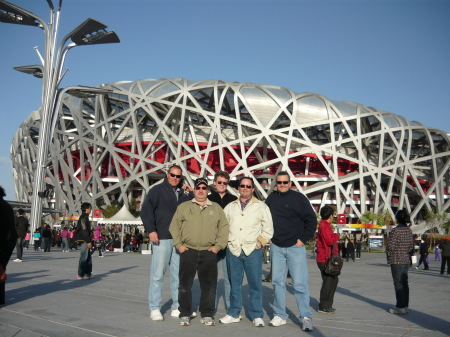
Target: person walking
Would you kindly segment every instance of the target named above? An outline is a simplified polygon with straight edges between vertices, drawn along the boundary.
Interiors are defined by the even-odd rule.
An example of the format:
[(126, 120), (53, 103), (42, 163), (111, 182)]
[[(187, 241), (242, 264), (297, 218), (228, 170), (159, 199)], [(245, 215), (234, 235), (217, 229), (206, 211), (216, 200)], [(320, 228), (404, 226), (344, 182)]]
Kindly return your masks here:
[(301, 326), (303, 331), (313, 331), (312, 314), (309, 308), (310, 300), (308, 281), (308, 269), (305, 244), (312, 239), (316, 230), (317, 220), (315, 212), (306, 196), (301, 193), (291, 189), (292, 184), (288, 172), (280, 171), (276, 177), (277, 191), (273, 192), (266, 201), (270, 208), (274, 227), (274, 232), (270, 248), (272, 267), (272, 284), (274, 292), (274, 318), (270, 321), (269, 326), (278, 326), (285, 325), (288, 315), (286, 311), (286, 279), (287, 275), (286, 266), (290, 273), (297, 305), (300, 315)]
[(334, 314), (336, 310), (332, 307), (334, 299), (334, 295), (339, 281), (338, 276), (333, 276), (325, 273), (325, 268), (327, 260), (333, 255), (339, 255), (338, 248), (339, 235), (334, 233), (332, 226), (334, 211), (332, 207), (328, 206), (325, 206), (320, 209), (320, 215), (322, 219), (319, 225), (317, 240), (317, 254), (316, 261), (321, 274), (323, 283), (320, 292), (320, 298), (318, 310), (319, 313), (330, 314)]
[(356, 259), (360, 259), (361, 257), (361, 252), (362, 246), (361, 239), (359, 240), (357, 240), (355, 245), (356, 255)]
[(97, 249), (99, 253), (99, 257), (103, 257), (102, 247), (103, 245), (103, 238), (101, 232), (101, 226), (97, 224), (94, 234), (95, 248)]
[[(219, 170), (215, 173), (213, 183), (215, 187), (216, 191), (213, 191), (207, 196), (210, 201), (218, 203), (223, 209), (230, 203), (236, 200), (238, 198), (230, 193), (229, 193), (227, 188), (230, 180), (230, 176), (227, 172)], [(229, 275), (227, 267), (226, 258), (226, 249), (222, 249), (217, 253), (218, 267), (217, 265), (218, 271), (221, 267), (223, 272), (224, 289), (224, 293), (225, 311), (230, 307), (230, 282)], [(218, 305), (219, 295), (217, 290), (216, 299), (216, 311)]]
[(217, 253), (226, 247), (228, 238), (228, 222), (220, 205), (208, 199), (208, 181), (202, 177), (195, 180), (194, 199), (178, 206), (170, 225), (169, 230), (173, 238), (173, 244), (180, 254), (179, 283), (179, 297), (180, 325), (189, 327), (192, 314), (192, 289), (194, 278), (197, 273), (201, 292), (199, 310), (201, 314), (200, 323), (210, 326), (215, 326), (214, 315), (217, 279)]
[(33, 233), (34, 245), (34, 251), (38, 251), (40, 249), (41, 239), (41, 235), (40, 228), (36, 228), (35, 232)]
[(347, 244), (347, 258), (346, 260), (348, 263), (349, 259), (350, 257), (354, 263), (355, 261), (355, 251), (354, 240), (352, 239), (350, 239)]
[(435, 261), (441, 261), (441, 252), (439, 244), (437, 244), (435, 248)]
[(398, 210), (395, 215), (395, 220), (398, 225), (391, 231), (386, 251), (387, 259), (387, 263), (391, 265), (391, 270), (394, 286), (396, 298), (396, 306), (392, 309), (388, 311), (393, 314), (404, 315), (408, 313), (409, 301), (408, 271), (410, 264), (409, 256), (413, 251), (414, 247), (412, 230), (407, 225), (411, 221), (405, 210)]
[(173, 245), (173, 239), (169, 229), (170, 224), (178, 206), (184, 202), (193, 199), (192, 188), (183, 183), (181, 166), (173, 165), (169, 169), (167, 174), (163, 182), (151, 188), (148, 193), (141, 208), (141, 218), (152, 245), (152, 256), (150, 268), (150, 275), (149, 298), (150, 319), (154, 321), (163, 321), (164, 318), (160, 310), (161, 306), (164, 275), (170, 265), (170, 286), (172, 299), (171, 312), (171, 317), (179, 317), (180, 313), (178, 309), (179, 305), (178, 301), (179, 271), (180, 255), (177, 249)]
[(441, 246), (442, 259), (441, 266), (440, 274), (443, 275), (445, 270), (445, 265), (447, 265), (447, 275), (450, 275), (450, 237), (445, 237), (445, 239)]
[(29, 230), (28, 229), (26, 235), (24, 239), (24, 245), (23, 243), (24, 248), (28, 250), (29, 246), (29, 244), (31, 237), (31, 231)]
[(50, 225), (47, 225), (43, 232), (44, 248), (44, 252), (49, 252), (51, 251), (51, 247), (52, 233)]
[(62, 252), (68, 252), (70, 251), (69, 244), (69, 240), (70, 234), (66, 225), (61, 232), (60, 234), (61, 240)]
[(29, 226), (30, 226), (28, 220), (24, 215), (25, 213), (23, 209), (19, 209), (18, 212), (18, 216), (15, 222), (16, 231), (17, 231), (16, 251), (17, 257), (13, 262), (22, 262), (23, 252), (23, 242), (28, 230)]
[(244, 271), (247, 279), (249, 291), (248, 311), (254, 327), (263, 327), (265, 324), (263, 319), (262, 296), (262, 281), (261, 276), (262, 272), (263, 258), (261, 248), (266, 245), (272, 237), (273, 233), (273, 225), (272, 218), (269, 207), (263, 202), (253, 197), (254, 187), (253, 179), (249, 177), (244, 177), (240, 179), (238, 188), (240, 197), (226, 206), (224, 210), (229, 223), (229, 233), (227, 253), (227, 267), (229, 272), (231, 289), (230, 292), (230, 306), (227, 311), (227, 315), (220, 319), (219, 322), (225, 324), (240, 322), (240, 312), (242, 309), (242, 287)]
[(77, 225), (75, 229), (74, 240), (80, 244), (80, 257), (78, 267), (78, 274), (77, 279), (91, 279), (95, 277), (92, 273), (92, 241), (91, 239), (92, 235), (91, 224), (89, 218), (92, 208), (90, 203), (85, 202), (81, 205), (81, 209), (82, 213), (78, 220)]
[(425, 237), (422, 237), (421, 244), (420, 242), (419, 249), (419, 256), (420, 254), (419, 262), (417, 267), (419, 268), (423, 261), (424, 267), (423, 271), (424, 270), (429, 270), (429, 267), (427, 259), (428, 257), (428, 244)]

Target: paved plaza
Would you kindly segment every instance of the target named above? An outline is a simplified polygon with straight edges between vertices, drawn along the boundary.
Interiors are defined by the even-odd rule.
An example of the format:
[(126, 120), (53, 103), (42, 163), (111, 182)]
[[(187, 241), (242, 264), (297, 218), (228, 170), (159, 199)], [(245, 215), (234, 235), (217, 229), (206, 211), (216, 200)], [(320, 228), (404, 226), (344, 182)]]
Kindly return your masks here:
[[(199, 323), (199, 318), (193, 319), (191, 327), (180, 327), (178, 319), (170, 317), (170, 299), (169, 282), (165, 283), (162, 308), (165, 319), (162, 323), (149, 320), (148, 296), (149, 278), (149, 266), (152, 255), (143, 255), (136, 253), (105, 253), (105, 258), (99, 258), (95, 251), (93, 266), (94, 280), (76, 280), (79, 251), (67, 253), (54, 249), (49, 253), (25, 250), (22, 264), (10, 262), (8, 266), (8, 280), (6, 286), (6, 304), (0, 307), (0, 337), (71, 336), (197, 336), (292, 336), (296, 335), (362, 337), (381, 336), (429, 337), (450, 336), (450, 277), (439, 275), (440, 262), (434, 262), (434, 255), (430, 255), (430, 271), (410, 270), (410, 314), (403, 316), (391, 315), (387, 311), (395, 305), (395, 296), (389, 267), (385, 262), (385, 255), (381, 253), (362, 253), (362, 259), (345, 263), (333, 305), (338, 311), (333, 315), (320, 314), (316, 312), (321, 281), (319, 270), (309, 251), (309, 264), (311, 303), (313, 314), (314, 332), (301, 332), (292, 286), (288, 285), (287, 308), (289, 316), (287, 325), (279, 327), (267, 327), (272, 314), (272, 285), (263, 282), (263, 303), (266, 327), (257, 329), (246, 316), (247, 302), (244, 298), (244, 318), (240, 323), (225, 325), (219, 323), (218, 319), (225, 315), (223, 298), (220, 299), (215, 327), (207, 327)], [(199, 307), (199, 287), (197, 279), (194, 284), (194, 307)], [(218, 290), (223, 293), (223, 280), (220, 272)], [(243, 291), (247, 296), (248, 288), (245, 280)], [(269, 268), (268, 264), (263, 266), (265, 276)]]

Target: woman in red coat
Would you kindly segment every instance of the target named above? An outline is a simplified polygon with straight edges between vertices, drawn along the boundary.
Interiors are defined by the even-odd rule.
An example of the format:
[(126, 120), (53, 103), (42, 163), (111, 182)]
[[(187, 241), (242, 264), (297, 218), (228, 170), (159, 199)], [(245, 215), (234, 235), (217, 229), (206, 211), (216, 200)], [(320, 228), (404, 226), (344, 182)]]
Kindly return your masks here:
[(333, 303), (334, 294), (336, 290), (338, 282), (338, 276), (332, 276), (324, 273), (325, 265), (327, 260), (331, 255), (334, 244), (334, 255), (338, 255), (338, 245), (339, 235), (334, 233), (331, 225), (333, 220), (334, 210), (329, 206), (324, 206), (320, 211), (320, 215), (322, 219), (319, 225), (317, 240), (317, 254), (316, 261), (321, 273), (323, 282), (320, 293), (320, 299), (318, 313), (333, 314), (337, 310), (332, 307)]

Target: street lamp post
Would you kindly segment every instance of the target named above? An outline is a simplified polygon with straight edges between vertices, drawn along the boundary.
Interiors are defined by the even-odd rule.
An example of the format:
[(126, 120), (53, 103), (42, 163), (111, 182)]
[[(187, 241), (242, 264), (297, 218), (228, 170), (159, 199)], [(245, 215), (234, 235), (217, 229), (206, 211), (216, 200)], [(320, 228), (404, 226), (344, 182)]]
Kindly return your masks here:
[[(62, 72), (64, 61), (68, 51), (74, 46), (111, 43), (119, 43), (120, 41), (116, 33), (112, 31), (106, 31), (107, 26), (100, 22), (91, 18), (86, 20), (63, 38), (56, 50), (60, 14), (63, 0), (60, 0), (56, 12), (51, 0), (47, 0), (50, 10), (50, 21), (48, 25), (38, 16), (20, 7), (3, 0), (0, 0), (0, 22), (33, 26), (43, 29), (45, 41), (43, 64), (39, 65), (19, 67), (13, 68), (19, 71), (31, 74), (42, 79), (42, 112), (37, 149), (36, 160), (37, 164), (34, 177), (30, 220), (32, 232), (39, 226), (42, 213), (42, 202), (38, 193), (44, 190), (46, 164), (54, 116), (57, 111), (57, 104), (59, 93), (58, 87), (65, 73)], [(72, 43), (65, 45), (70, 38)]]

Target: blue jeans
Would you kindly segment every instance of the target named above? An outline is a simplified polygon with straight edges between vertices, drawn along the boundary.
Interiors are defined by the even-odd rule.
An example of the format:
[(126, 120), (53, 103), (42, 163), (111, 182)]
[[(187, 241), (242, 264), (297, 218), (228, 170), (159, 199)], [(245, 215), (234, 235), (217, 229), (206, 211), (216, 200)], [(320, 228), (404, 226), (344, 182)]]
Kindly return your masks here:
[(160, 240), (158, 244), (152, 243), (152, 257), (150, 269), (149, 305), (150, 310), (160, 309), (162, 298), (162, 290), (164, 279), (164, 275), (169, 265), (170, 265), (170, 285), (172, 298), (173, 302), (171, 308), (173, 310), (178, 309), (179, 305), (178, 300), (179, 274), (179, 269), (180, 257), (179, 253), (175, 247), (173, 247), (173, 239), (167, 239), (165, 240)]
[(65, 250), (69, 251), (68, 239), (66, 238), (62, 238), (62, 250), (65, 251)]
[(227, 265), (230, 277), (230, 283), (231, 287), (230, 296), (230, 306), (227, 311), (227, 314), (235, 318), (239, 317), (240, 312), (242, 308), (242, 290), (241, 292), (244, 270), (247, 278), (249, 290), (249, 299), (248, 306), (249, 314), (252, 320), (263, 317), (262, 302), (262, 269), (263, 257), (260, 250), (256, 249), (247, 257), (242, 250), (239, 257), (234, 256), (227, 247), (226, 252)]
[[(230, 281), (228, 272), (226, 254), (226, 250), (225, 249), (221, 250), (217, 253), (217, 270), (219, 271), (222, 266), (223, 273), (224, 287), (224, 296), (225, 308), (227, 311), (229, 307), (230, 309)], [(216, 305), (215, 307), (217, 311), (220, 296), (217, 290), (216, 291)]]
[(86, 275), (91, 275), (92, 271), (92, 250), (88, 248), (87, 243), (83, 242), (80, 247), (80, 257), (78, 269), (78, 275), (82, 277)]
[(312, 314), (309, 308), (310, 299), (308, 283), (308, 269), (306, 255), (306, 250), (305, 246), (300, 247), (295, 245), (287, 248), (281, 247), (272, 244), (270, 249), (272, 268), (272, 284), (274, 291), (274, 316), (278, 316), (285, 320), (288, 316), (286, 312), (286, 287), (287, 267), (291, 275), (297, 306), (300, 313), (300, 320), (304, 317), (312, 318)]
[(409, 306), (409, 293), (408, 276), (409, 264), (391, 264), (391, 270), (396, 296), (396, 307), (400, 308), (404, 308)]

